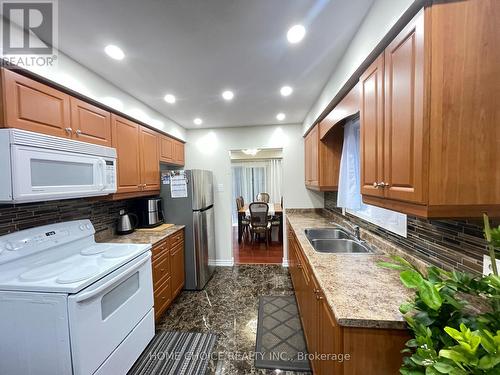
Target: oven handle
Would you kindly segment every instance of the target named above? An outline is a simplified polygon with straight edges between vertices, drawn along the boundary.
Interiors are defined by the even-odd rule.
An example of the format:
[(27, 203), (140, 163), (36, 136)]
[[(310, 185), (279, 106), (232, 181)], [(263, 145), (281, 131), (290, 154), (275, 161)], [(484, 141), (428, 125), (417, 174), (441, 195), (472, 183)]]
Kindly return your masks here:
[(120, 281), (124, 279), (135, 272), (141, 267), (149, 260), (151, 255), (150, 251), (147, 251), (145, 258), (134, 265), (134, 266), (123, 273), (99, 286), (94, 289), (87, 292), (82, 293), (74, 297), (74, 302), (81, 303), (98, 295), (105, 290), (115, 285)]

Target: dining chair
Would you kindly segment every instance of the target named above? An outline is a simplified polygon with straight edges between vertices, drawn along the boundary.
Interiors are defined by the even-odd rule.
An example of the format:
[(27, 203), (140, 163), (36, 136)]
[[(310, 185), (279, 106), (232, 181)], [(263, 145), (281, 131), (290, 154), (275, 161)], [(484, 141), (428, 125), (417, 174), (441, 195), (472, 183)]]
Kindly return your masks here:
[(259, 238), (263, 234), (265, 235), (266, 243), (266, 249), (269, 245), (269, 239), (271, 227), (271, 222), (269, 221), (268, 214), (269, 207), (267, 203), (263, 202), (254, 202), (249, 205), (250, 215), (250, 231), (252, 239), (252, 247), (255, 241), (255, 238), (258, 234)]
[(262, 192), (263, 193), (259, 193), (256, 197), (256, 201), (258, 202), (262, 202), (269, 203), (270, 199), (270, 197), (268, 193)]
[[(244, 243), (246, 235), (249, 230), (249, 228), (250, 222), (249, 217), (245, 216), (243, 216), (241, 220), (241, 224), (243, 229), (243, 243)], [(240, 215), (239, 211), (244, 207), (244, 200), (242, 196), (236, 198), (237, 215)]]

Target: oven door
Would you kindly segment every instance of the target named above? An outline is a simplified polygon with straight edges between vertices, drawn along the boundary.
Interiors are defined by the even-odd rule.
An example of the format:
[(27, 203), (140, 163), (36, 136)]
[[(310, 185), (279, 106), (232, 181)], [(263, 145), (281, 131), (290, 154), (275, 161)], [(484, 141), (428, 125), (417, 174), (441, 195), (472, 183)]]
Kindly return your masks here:
[[(71, 349), (73, 364), (74, 375), (93, 374), (98, 368), (120, 344), (141, 320), (153, 308), (152, 268), (151, 270), (151, 252), (148, 251), (107, 276), (78, 293), (69, 297), (68, 302)], [(152, 337), (155, 332), (150, 332)]]
[(53, 150), (27, 146), (13, 145), (11, 149), (12, 157), (12, 186), (13, 200), (18, 202), (40, 200), (45, 200), (108, 194), (105, 190), (106, 176), (106, 161), (101, 157), (84, 154)]

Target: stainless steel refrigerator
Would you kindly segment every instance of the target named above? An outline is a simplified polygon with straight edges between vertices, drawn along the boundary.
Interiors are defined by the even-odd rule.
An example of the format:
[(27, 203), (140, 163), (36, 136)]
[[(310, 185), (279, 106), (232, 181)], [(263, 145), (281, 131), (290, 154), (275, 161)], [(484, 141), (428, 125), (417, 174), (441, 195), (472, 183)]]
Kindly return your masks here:
[(163, 200), (165, 221), (168, 223), (181, 224), (185, 225), (185, 290), (202, 290), (215, 270), (215, 235), (213, 176), (212, 171), (200, 170), (161, 170), (161, 196)]

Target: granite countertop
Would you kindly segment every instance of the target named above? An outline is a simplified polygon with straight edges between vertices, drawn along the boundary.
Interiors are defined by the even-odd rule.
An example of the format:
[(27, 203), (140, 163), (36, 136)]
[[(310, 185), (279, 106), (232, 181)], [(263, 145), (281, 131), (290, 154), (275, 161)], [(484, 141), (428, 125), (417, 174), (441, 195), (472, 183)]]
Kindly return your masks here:
[(317, 228), (332, 227), (332, 218), (319, 212), (313, 212), (287, 211), (286, 215), (303, 251), (324, 294), (327, 302), (331, 308), (340, 326), (356, 327), (398, 329), (406, 329), (406, 324), (399, 310), (399, 306), (414, 294), (402, 285), (397, 271), (380, 268), (376, 263), (382, 260), (388, 260), (388, 256), (380, 250), (373, 254), (331, 254), (315, 252), (305, 235), (304, 230), (308, 228)]
[(154, 245), (172, 234), (185, 227), (184, 225), (175, 225), (173, 226), (161, 231), (139, 231), (137, 230), (130, 234), (124, 235), (119, 235), (115, 234), (110, 237), (99, 238), (98, 242), (125, 243), (137, 243), (144, 244), (148, 243)]

